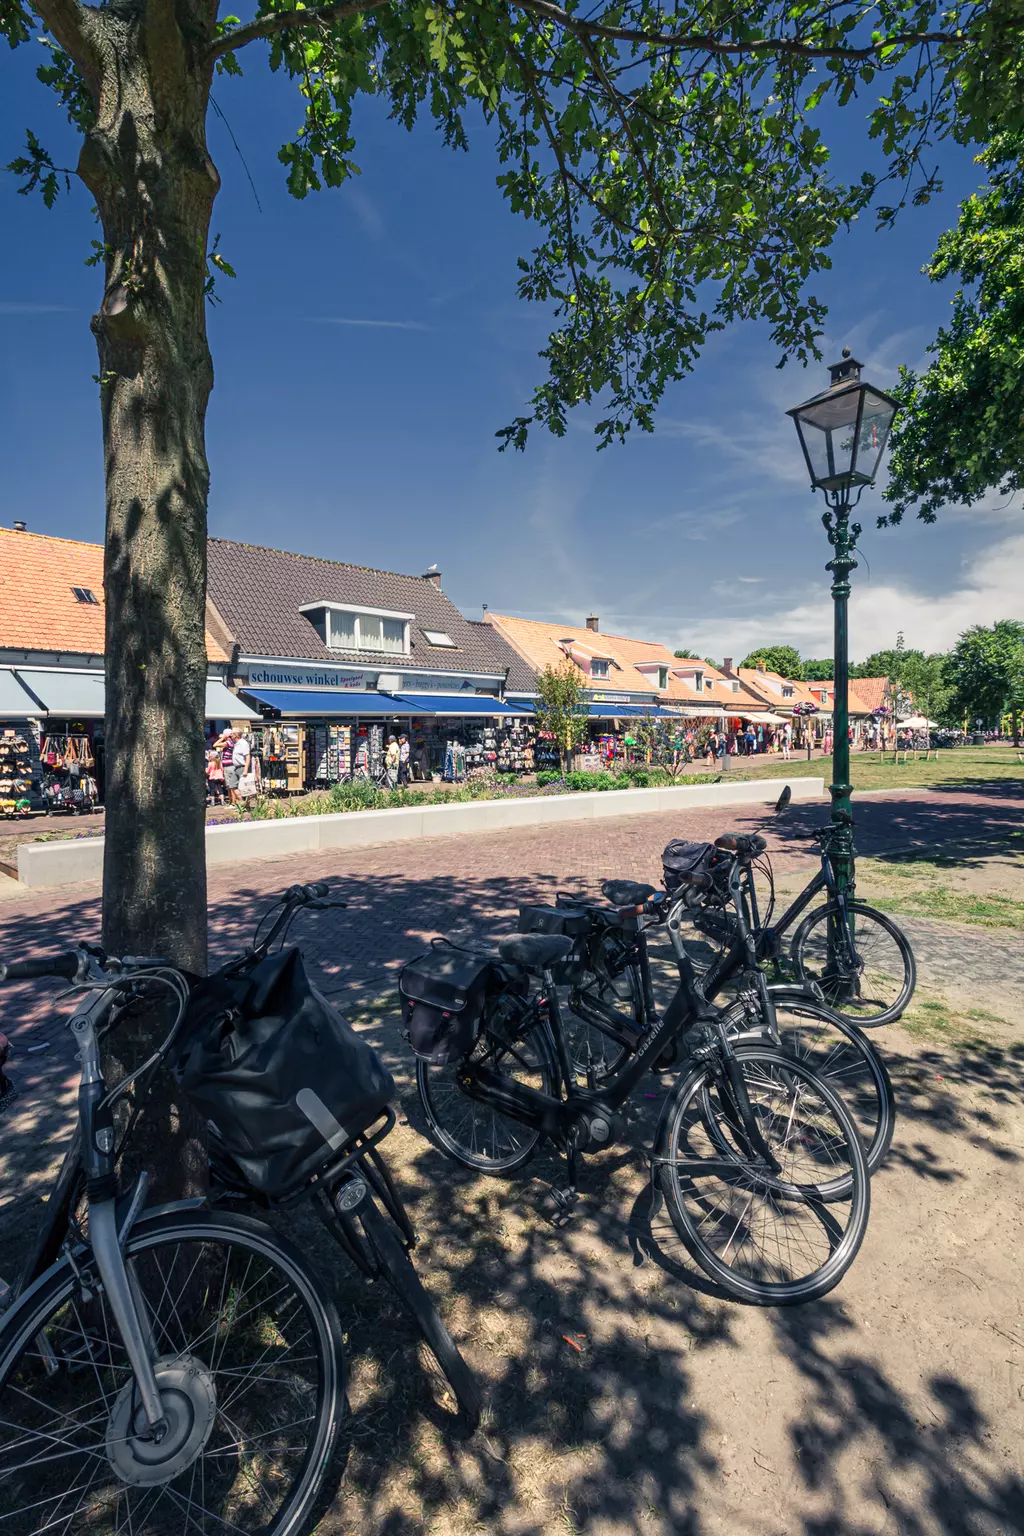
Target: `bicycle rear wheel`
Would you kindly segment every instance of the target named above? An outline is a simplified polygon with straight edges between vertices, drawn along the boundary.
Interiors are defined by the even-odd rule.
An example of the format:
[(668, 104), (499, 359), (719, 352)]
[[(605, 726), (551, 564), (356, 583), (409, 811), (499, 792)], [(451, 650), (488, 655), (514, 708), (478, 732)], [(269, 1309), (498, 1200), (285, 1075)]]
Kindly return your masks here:
[(857, 900), (847, 904), (853, 927), (853, 948), (838, 904), (830, 904), (807, 915), (794, 936), (791, 952), (795, 969), (802, 978), (818, 983), (828, 1007), (850, 1022), (861, 1027), (876, 1027), (900, 1018), (910, 1000), (916, 984), (916, 967), (910, 943), (897, 925), (888, 916)]
[[(704, 1063), (696, 1065), (679, 1081), (665, 1119), (657, 1150), (661, 1183), (675, 1231), (700, 1267), (735, 1299), (758, 1305), (789, 1305), (820, 1298), (836, 1285), (853, 1262), (866, 1230), (870, 1206), (870, 1182), (862, 1143), (852, 1118), (839, 1097), (804, 1064), (774, 1048), (746, 1044), (735, 1049), (759, 1131), (780, 1167), (777, 1172), (746, 1153), (735, 1127), (735, 1111), (729, 1094)], [(850, 1198), (836, 1204), (833, 1189), (847, 1181)]]
[(389, 1221), (367, 1195), (357, 1210), (360, 1222), (386, 1280), (415, 1321), (449, 1384), (471, 1433), (478, 1427), (483, 1407), (483, 1394), (476, 1377), (465, 1361), (424, 1287), (403, 1245)]
[(11, 1536), (56, 1529), (73, 1536), (125, 1530), (136, 1536), (179, 1536), (184, 1531), (236, 1531), (291, 1536), (305, 1526), (321, 1488), (345, 1409), (343, 1335), (334, 1307), (296, 1250), (263, 1224), (233, 1213), (184, 1210), (141, 1219), (127, 1242), (126, 1256), (145, 1302), (156, 1349), (155, 1369), (170, 1429), (159, 1446), (139, 1432), (134, 1380), (103, 1291), (89, 1273), (91, 1255), (84, 1247), (46, 1272), (4, 1319), (0, 1332), (0, 1533)]
[[(464, 1094), (456, 1077), (464, 1062), (437, 1066), (417, 1060), (417, 1089), (432, 1135), (442, 1150), (462, 1165), (473, 1170), (496, 1174), (515, 1172), (529, 1161), (540, 1142), (542, 1133)], [(535, 1013), (517, 998), (503, 997), (485, 1017), (485, 1029), (469, 1058), (518, 1082), (548, 1093), (554, 1093), (557, 1073), (545, 1030)]]

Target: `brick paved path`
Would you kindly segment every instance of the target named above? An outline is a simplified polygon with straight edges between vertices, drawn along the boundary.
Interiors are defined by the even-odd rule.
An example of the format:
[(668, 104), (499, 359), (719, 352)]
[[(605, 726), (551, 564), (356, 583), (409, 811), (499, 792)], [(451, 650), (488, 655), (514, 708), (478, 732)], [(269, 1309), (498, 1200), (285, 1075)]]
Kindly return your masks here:
[[(243, 947), (272, 895), (292, 882), (334, 877), (350, 909), (305, 916), (296, 930), (312, 973), (324, 990), (348, 1009), (393, 995), (395, 972), (436, 933), (461, 937), (511, 928), (520, 902), (553, 899), (557, 889), (595, 890), (611, 876), (659, 882), (661, 849), (671, 837), (710, 838), (726, 830), (762, 830), (769, 840), (776, 870), (814, 870), (813, 850), (801, 834), (825, 820), (825, 807), (817, 803), (796, 807), (779, 822), (765, 806), (720, 808), (446, 837), (370, 848), (281, 857), (215, 870), (210, 880), (211, 959), (224, 958)], [(0, 1121), (0, 1211), (15, 1197), (13, 1174), (42, 1181), (67, 1133), (76, 1079), (64, 1009), (54, 1012), (55, 983), (5, 987), (0, 995), (0, 1024), (16, 1051), (11, 1067), (21, 1098)], [(859, 799), (857, 846), (862, 854), (967, 841), (978, 848), (1002, 839), (1024, 823), (1024, 796), (1018, 787), (993, 785), (978, 793), (955, 789), (903, 791)], [(92, 884), (12, 897), (0, 906), (0, 956), (21, 955), (99, 937), (99, 888)], [(948, 968), (948, 945), (941, 934), (924, 947)], [(974, 929), (967, 936), (980, 965), (989, 940)], [(374, 1029), (373, 1036), (394, 1060), (394, 1031)]]

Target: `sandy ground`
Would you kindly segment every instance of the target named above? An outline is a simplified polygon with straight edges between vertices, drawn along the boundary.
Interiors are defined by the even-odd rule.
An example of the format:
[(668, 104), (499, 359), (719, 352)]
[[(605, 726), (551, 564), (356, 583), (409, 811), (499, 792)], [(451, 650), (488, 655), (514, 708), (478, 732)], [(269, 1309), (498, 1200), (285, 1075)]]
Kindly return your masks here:
[[(429, 1536), (687, 1533), (696, 1536), (1015, 1536), (1024, 1531), (1024, 1319), (1020, 1275), (1024, 1236), (1024, 1034), (1021, 930), (907, 916), (920, 960), (920, 991), (904, 1024), (875, 1032), (893, 1077), (900, 1116), (891, 1158), (873, 1181), (871, 1226), (854, 1267), (829, 1297), (809, 1307), (761, 1312), (723, 1300), (692, 1268), (662, 1211), (651, 1212), (645, 1150), (667, 1086), (656, 1076), (644, 1083), (625, 1142), (585, 1164), (581, 1213), (570, 1227), (555, 1231), (542, 1216), (542, 1193), (558, 1167), (541, 1159), (508, 1182), (463, 1173), (425, 1140), (411, 1072), (388, 991), (359, 1015), (398, 1077), (403, 1116), (385, 1147), (422, 1235), (416, 1263), (490, 1397), (485, 1430), (468, 1442), (458, 1438), (446, 1398), (412, 1327), (381, 1291), (360, 1281), (301, 1210), (281, 1219), (332, 1279), (348, 1336), (351, 1416), (336, 1472), (338, 1490), (319, 1527), (333, 1536)], [(997, 892), (1021, 900), (1020, 857), (1011, 831), (982, 852), (964, 853), (938, 877), (969, 895)], [(859, 879), (866, 899), (888, 888), (871, 867)], [(9, 1254), (21, 1235), (9, 1218), (0, 1228), (0, 1247)], [(901, 889), (928, 892), (933, 878), (926, 869), (905, 880)]]

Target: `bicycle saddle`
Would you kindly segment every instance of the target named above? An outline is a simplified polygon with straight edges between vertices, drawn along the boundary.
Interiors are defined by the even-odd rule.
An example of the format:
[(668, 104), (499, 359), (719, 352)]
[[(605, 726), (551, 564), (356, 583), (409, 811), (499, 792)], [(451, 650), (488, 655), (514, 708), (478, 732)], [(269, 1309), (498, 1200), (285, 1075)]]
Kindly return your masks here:
[(757, 834), (730, 834), (715, 839), (715, 846), (724, 850), (736, 852), (742, 855), (756, 856), (767, 849), (766, 839)]
[(532, 971), (543, 971), (567, 956), (573, 948), (573, 939), (560, 935), (529, 934), (512, 936), (498, 940), (498, 950), (503, 960)]
[(611, 904), (618, 907), (640, 906), (656, 894), (656, 887), (626, 880), (612, 880), (602, 883), (602, 893)]

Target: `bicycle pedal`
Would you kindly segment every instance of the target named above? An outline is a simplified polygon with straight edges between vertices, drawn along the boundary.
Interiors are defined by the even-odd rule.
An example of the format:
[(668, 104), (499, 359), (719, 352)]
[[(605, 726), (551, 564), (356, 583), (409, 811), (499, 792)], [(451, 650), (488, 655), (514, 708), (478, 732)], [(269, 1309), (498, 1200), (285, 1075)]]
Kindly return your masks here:
[(558, 1228), (565, 1226), (573, 1218), (578, 1197), (578, 1192), (574, 1186), (570, 1186), (564, 1189), (560, 1189), (554, 1186), (550, 1186), (547, 1194), (554, 1209), (550, 1218), (553, 1225)]

